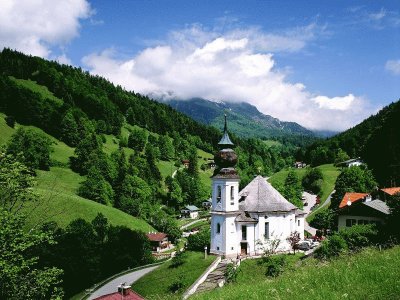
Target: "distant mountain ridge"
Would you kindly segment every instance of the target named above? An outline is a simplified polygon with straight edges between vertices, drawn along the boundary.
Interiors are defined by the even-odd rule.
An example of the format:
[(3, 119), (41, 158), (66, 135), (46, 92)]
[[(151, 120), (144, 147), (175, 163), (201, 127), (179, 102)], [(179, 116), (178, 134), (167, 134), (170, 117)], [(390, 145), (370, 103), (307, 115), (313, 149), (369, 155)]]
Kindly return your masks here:
[(300, 135), (315, 137), (315, 133), (294, 122), (286, 122), (262, 113), (254, 106), (245, 102), (238, 103), (230, 102), (215, 102), (200, 98), (193, 98), (188, 100), (163, 100), (162, 102), (166, 103), (175, 109), (183, 113), (204, 124), (210, 125), (222, 129), (223, 121), (222, 121), (224, 113), (228, 114), (229, 122), (229, 128), (239, 136), (246, 137), (252, 137), (265, 138)]

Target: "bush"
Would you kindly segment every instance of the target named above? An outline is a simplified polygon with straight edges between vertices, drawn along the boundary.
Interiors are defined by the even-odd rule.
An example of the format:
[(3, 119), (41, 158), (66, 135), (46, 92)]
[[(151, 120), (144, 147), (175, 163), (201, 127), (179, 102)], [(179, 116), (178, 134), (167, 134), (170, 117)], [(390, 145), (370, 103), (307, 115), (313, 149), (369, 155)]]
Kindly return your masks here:
[(187, 248), (190, 250), (199, 251), (204, 251), (204, 247), (207, 246), (209, 250), (210, 248), (209, 246), (211, 237), (210, 230), (202, 230), (204, 231), (200, 231), (198, 234), (190, 235), (188, 238), (188, 244)]
[(347, 245), (345, 240), (338, 234), (334, 234), (328, 239), (323, 241), (320, 247), (316, 249), (314, 253), (315, 257), (319, 258), (320, 259), (329, 259), (333, 257), (338, 256), (347, 249)]
[(186, 253), (182, 251), (177, 251), (175, 256), (172, 258), (170, 266), (172, 268), (176, 268), (184, 264), (185, 262), (186, 257)]
[(239, 271), (239, 270), (233, 263), (229, 263), (225, 271), (224, 275), (227, 283), (234, 282), (236, 282)]
[(15, 126), (15, 118), (12, 116), (6, 116), (5, 119), (6, 123), (9, 127), (14, 128)]
[(286, 256), (282, 255), (277, 255), (279, 256), (269, 256), (264, 259), (264, 261), (266, 265), (266, 271), (265, 275), (271, 277), (276, 277), (283, 273), (284, 270), (287, 264)]
[(184, 288), (185, 284), (184, 283), (184, 279), (182, 275), (180, 275), (169, 287), (170, 292), (175, 293), (179, 292), (180, 291)]
[(348, 248), (353, 251), (358, 250), (363, 247), (368, 246), (378, 241), (378, 231), (374, 225), (370, 224), (368, 225), (356, 225), (349, 228), (346, 228), (339, 231), (339, 235), (344, 239), (347, 244)]

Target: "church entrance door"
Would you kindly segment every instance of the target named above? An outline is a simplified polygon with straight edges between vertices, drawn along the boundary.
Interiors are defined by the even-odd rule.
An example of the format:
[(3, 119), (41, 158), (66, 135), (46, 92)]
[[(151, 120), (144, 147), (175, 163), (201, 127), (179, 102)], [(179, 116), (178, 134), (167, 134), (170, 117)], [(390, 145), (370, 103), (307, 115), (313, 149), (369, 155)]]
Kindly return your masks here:
[(241, 255), (247, 255), (247, 243), (241, 243)]

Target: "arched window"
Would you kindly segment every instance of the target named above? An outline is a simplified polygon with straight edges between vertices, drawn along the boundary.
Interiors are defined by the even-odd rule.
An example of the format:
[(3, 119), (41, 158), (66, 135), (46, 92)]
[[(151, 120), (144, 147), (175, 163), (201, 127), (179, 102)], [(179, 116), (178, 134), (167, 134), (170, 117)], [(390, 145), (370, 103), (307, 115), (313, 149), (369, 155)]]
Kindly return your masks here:
[(222, 190), (221, 186), (217, 186), (217, 202), (221, 202), (222, 194)]
[(219, 234), (220, 234), (221, 228), (221, 227), (220, 223), (217, 223), (216, 233)]
[(231, 205), (234, 205), (234, 186), (231, 186), (230, 191), (230, 199)]

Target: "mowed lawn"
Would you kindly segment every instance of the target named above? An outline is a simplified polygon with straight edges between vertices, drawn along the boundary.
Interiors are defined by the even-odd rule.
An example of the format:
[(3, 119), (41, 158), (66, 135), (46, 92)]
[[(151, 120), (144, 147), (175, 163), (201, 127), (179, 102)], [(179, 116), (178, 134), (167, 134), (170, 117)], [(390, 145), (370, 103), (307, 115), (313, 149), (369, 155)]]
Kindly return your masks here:
[(233, 300), (238, 299), (288, 299), (292, 300), (317, 299), (325, 300), (348, 299), (380, 299), (384, 300), (399, 299), (400, 291), (400, 245), (391, 249), (380, 251), (376, 249), (367, 249), (357, 254), (343, 256), (330, 262), (320, 262), (314, 259), (308, 259), (293, 265), (277, 278), (269, 278), (265, 276), (265, 267), (258, 264), (256, 260), (247, 260), (242, 263), (236, 283), (226, 285), (222, 288), (196, 295), (190, 299), (199, 300), (226, 299)]
[[(183, 292), (195, 282), (195, 281), (207, 268), (216, 258), (215, 256), (209, 256), (204, 260), (204, 253), (199, 252), (185, 251), (186, 256), (184, 264), (175, 268), (171, 268), (171, 260), (165, 263), (155, 270), (141, 278), (132, 285), (133, 289), (147, 299), (181, 299)], [(183, 284), (182, 290), (174, 294), (170, 292), (169, 287), (178, 280), (182, 280)]]

